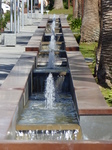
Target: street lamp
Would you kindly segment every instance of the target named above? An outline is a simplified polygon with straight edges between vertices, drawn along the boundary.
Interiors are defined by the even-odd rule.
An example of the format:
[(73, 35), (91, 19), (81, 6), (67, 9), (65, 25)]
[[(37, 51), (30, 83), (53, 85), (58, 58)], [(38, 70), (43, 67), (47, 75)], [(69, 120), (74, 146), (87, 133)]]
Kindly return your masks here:
[(16, 33), (16, 0), (14, 0), (14, 33)]
[(43, 14), (43, 0), (41, 0), (41, 14)]
[(13, 27), (13, 0), (10, 0), (10, 31), (14, 30), (12, 29)]

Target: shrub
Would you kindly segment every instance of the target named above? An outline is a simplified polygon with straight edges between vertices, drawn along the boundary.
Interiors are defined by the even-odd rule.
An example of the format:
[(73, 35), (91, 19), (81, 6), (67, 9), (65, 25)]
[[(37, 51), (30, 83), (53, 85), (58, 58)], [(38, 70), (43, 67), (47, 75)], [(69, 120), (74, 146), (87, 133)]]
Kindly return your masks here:
[(7, 23), (4, 17), (2, 16), (0, 20), (0, 30), (5, 28)]
[(0, 23), (0, 29), (2, 29), (6, 28), (7, 22), (10, 21), (10, 12), (9, 12), (5, 13), (5, 14), (1, 16)]
[(67, 9), (68, 9), (68, 1), (64, 2), (64, 8)]
[(10, 21), (10, 12), (8, 10), (8, 12), (4, 14), (4, 19), (5, 17), (6, 22)]
[(69, 21), (72, 21), (73, 17), (73, 14), (69, 14), (67, 17), (68, 22)]
[(55, 0), (49, 0), (49, 3), (47, 7), (46, 5), (46, 10), (52, 10), (53, 9), (54, 1)]
[(82, 24), (81, 18), (76, 18), (78, 19), (73, 19), (71, 22), (71, 29), (74, 30), (76, 28), (81, 28), (81, 24)]
[(78, 44), (80, 43), (80, 41), (81, 35), (79, 34), (74, 34), (74, 36)]

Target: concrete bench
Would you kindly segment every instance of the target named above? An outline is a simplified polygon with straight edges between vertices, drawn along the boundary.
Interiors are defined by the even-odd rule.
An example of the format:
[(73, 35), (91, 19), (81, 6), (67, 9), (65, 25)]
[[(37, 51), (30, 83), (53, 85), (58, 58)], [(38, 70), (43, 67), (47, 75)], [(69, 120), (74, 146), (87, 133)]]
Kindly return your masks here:
[(16, 34), (12, 33), (2, 33), (1, 38), (1, 44), (7, 46), (16, 46)]

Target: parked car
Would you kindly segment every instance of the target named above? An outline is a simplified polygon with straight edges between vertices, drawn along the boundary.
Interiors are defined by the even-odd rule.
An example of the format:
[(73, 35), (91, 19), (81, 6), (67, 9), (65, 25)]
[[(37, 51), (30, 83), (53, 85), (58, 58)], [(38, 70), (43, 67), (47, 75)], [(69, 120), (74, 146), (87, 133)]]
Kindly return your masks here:
[(10, 6), (8, 4), (4, 3), (3, 2), (1, 6), (2, 10), (2, 13), (7, 13), (5, 12), (10, 11)]

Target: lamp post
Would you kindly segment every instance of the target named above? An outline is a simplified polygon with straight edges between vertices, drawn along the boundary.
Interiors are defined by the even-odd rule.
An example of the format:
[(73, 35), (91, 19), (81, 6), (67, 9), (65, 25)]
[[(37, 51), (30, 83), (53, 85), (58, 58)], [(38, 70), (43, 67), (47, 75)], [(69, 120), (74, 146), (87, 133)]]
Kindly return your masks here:
[(33, 5), (32, 0), (31, 1), (31, 19), (32, 17), (32, 9)]
[(14, 0), (14, 33), (16, 33), (16, 0)]
[(22, 28), (24, 28), (24, 0), (22, 0)]
[(10, 0), (10, 31), (14, 30), (13, 29), (13, 0)]
[[(2, 16), (1, 5), (1, 0), (0, 1), (0, 20)], [(0, 28), (1, 26), (1, 21), (0, 23)], [(1, 27), (0, 29), (0, 34), (1, 32)]]
[(29, 19), (29, 0), (27, 0), (27, 16)]
[(43, 0), (41, 0), (41, 14), (43, 14)]
[(19, 34), (20, 28), (19, 26), (20, 22), (20, 11), (19, 4), (19, 0), (18, 0), (18, 4), (17, 8), (18, 14), (17, 12), (18, 18), (18, 30), (17, 30)]

